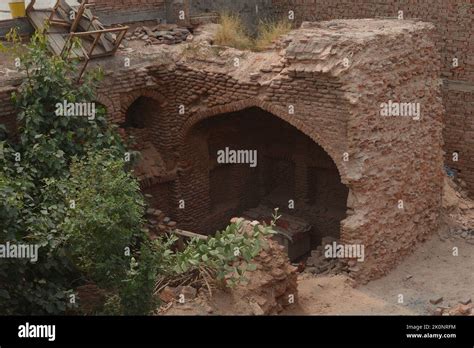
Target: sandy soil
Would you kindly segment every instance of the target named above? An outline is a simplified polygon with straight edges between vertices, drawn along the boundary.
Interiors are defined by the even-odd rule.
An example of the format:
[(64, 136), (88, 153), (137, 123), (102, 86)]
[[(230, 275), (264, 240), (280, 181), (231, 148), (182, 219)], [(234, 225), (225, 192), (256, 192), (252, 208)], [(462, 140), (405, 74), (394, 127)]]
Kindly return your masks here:
[[(281, 315), (434, 315), (436, 309), (446, 309), (456, 307), (461, 303), (468, 303), (474, 296), (474, 202), (468, 198), (466, 192), (452, 181), (446, 178), (444, 188), (442, 217), (443, 221), (439, 230), (433, 234), (429, 240), (419, 245), (416, 251), (401, 262), (397, 267), (384, 277), (356, 287), (353, 280), (344, 275), (330, 276), (318, 276), (308, 273), (301, 273), (298, 277), (298, 303), (283, 311)], [(202, 314), (228, 315), (235, 314), (251, 314), (253, 309), (245, 305), (245, 299), (234, 297), (231, 292), (218, 294), (208, 307), (207, 302), (173, 306), (168, 314), (181, 314), (185, 315)], [(442, 299), (439, 303), (433, 304), (429, 300)], [(399, 295), (403, 295), (403, 303), (399, 303)]]
[[(465, 301), (470, 298), (474, 298), (474, 273), (468, 270), (474, 269), (474, 246), (459, 238), (451, 238), (446, 240), (435, 235), (387, 276), (364, 285), (354, 288), (353, 281), (345, 276), (322, 276), (316, 277), (306, 273), (300, 274), (298, 281), (299, 300), (297, 305), (280, 313), (284, 315), (432, 315), (437, 307), (453, 307), (460, 301)], [(229, 294), (221, 293), (214, 298), (211, 305), (200, 301), (196, 303), (189, 303), (185, 305), (175, 304), (167, 314), (180, 315), (215, 315), (248, 314), (248, 308), (241, 308), (241, 302)], [(431, 304), (429, 300), (443, 296), (443, 301), (436, 305)], [(404, 304), (398, 304), (398, 294), (403, 294)], [(460, 256), (453, 256), (453, 247), (458, 247)], [(460, 272), (461, 268), (466, 271)]]
[[(383, 278), (373, 281), (366, 285), (353, 288), (351, 280), (343, 276), (315, 277), (304, 274), (300, 275), (298, 286), (299, 294), (299, 302), (298, 306), (281, 314), (298, 315), (355, 315), (359, 314), (368, 315), (411, 315), (433, 314), (436, 307), (451, 307), (458, 303), (474, 297), (474, 273), (470, 270), (474, 269), (474, 246), (459, 238), (451, 238), (445, 241), (436, 234), (388, 275)], [(443, 301), (437, 305), (432, 305), (428, 300), (443, 296)], [(403, 294), (404, 304), (398, 304), (398, 294)], [(453, 256), (453, 247), (458, 247), (460, 256)]]
[(345, 276), (340, 275), (336, 276), (327, 276), (315, 277), (304, 274), (300, 277), (298, 285), (299, 297), (298, 305), (282, 313), (285, 315), (375, 315), (379, 314), (406, 315), (415, 314), (407, 308), (399, 305), (388, 302), (382, 298), (366, 292), (360, 289), (353, 288), (351, 280)]

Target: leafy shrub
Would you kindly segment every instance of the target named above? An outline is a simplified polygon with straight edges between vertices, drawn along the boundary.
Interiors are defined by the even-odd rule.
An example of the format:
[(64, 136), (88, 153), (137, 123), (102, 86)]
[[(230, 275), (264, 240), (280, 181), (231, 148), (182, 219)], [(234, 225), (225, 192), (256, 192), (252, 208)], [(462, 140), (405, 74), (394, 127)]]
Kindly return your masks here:
[(62, 226), (69, 245), (69, 251), (74, 262), (80, 270), (91, 277), (94, 282), (105, 287), (118, 284), (125, 276), (129, 261), (130, 255), (126, 255), (126, 249), (131, 250), (133, 237), (140, 234), (144, 212), (144, 203), (137, 181), (125, 169), (124, 160), (115, 158), (109, 149), (97, 152), (91, 152), (85, 159), (73, 161), (70, 171), (70, 176), (64, 184), (69, 186), (66, 196), (67, 201), (76, 203), (74, 209), (68, 209), (67, 215)]
[(155, 306), (159, 304), (159, 300), (153, 299), (153, 292), (155, 284), (157, 272), (157, 265), (153, 251), (149, 248), (148, 244), (144, 243), (141, 248), (140, 253), (140, 257), (138, 261), (132, 257), (130, 263), (130, 267), (127, 273), (127, 277), (123, 280), (119, 290), (120, 296), (120, 302), (121, 314), (128, 315), (137, 315), (148, 314)]
[(75, 276), (74, 267), (65, 255), (61, 237), (58, 233), (57, 224), (64, 217), (65, 211), (64, 205), (57, 201), (59, 188), (46, 179), (40, 189), (36, 188), (22, 162), (13, 163), (9, 160), (13, 155), (13, 150), (4, 142), (0, 145), (3, 149), (4, 158), (0, 158), (0, 244), (4, 245), (8, 242), (18, 244), (34, 244), (39, 246), (37, 263), (33, 263), (25, 259), (0, 259), (0, 290), (0, 297), (6, 300), (0, 302), (0, 313), (7, 314), (55, 314), (64, 312), (66, 308), (66, 295)]
[[(14, 40), (12, 50), (20, 55), (20, 69), (25, 77), (17, 92), (12, 97), (18, 110), (19, 138), (17, 142), (9, 142), (3, 126), (0, 142), (0, 243), (34, 244), (39, 246), (39, 260), (35, 263), (19, 259), (0, 259), (0, 298), (8, 301), (0, 301), (0, 314), (63, 314), (67, 307), (67, 297), (78, 281), (90, 276), (79, 271), (72, 261), (67, 243), (69, 236), (62, 228), (74, 224), (68, 216), (70, 212), (66, 194), (77, 187), (68, 181), (71, 163), (85, 157), (89, 151), (100, 151), (104, 149), (118, 158), (123, 156), (125, 148), (113, 128), (107, 125), (105, 110), (99, 108), (93, 120), (85, 117), (63, 117), (56, 115), (56, 104), (66, 102), (92, 103), (95, 99), (94, 91), (101, 77), (101, 72), (86, 73), (81, 84), (76, 83), (77, 62), (65, 61), (48, 53), (45, 36), (37, 32), (26, 47), (22, 46), (14, 33), (10, 35)], [(101, 191), (97, 191), (96, 200), (101, 201)], [(92, 183), (83, 181), (84, 187), (88, 187)], [(117, 207), (127, 202), (116, 202)], [(90, 175), (89, 180), (95, 179)], [(126, 268), (124, 263), (124, 276)]]
[(183, 251), (173, 252), (171, 247), (177, 239), (175, 235), (153, 241), (156, 252), (161, 258), (158, 264), (160, 274), (164, 275), (161, 280), (170, 280), (177, 276), (182, 279), (181, 275), (186, 274), (193, 276), (198, 272), (204, 281), (211, 281), (215, 278), (219, 282), (225, 286), (233, 287), (239, 283), (246, 281), (245, 272), (255, 270), (256, 266), (252, 261), (262, 250), (268, 247), (265, 237), (270, 236), (276, 233), (273, 228), (278, 217), (276, 209), (271, 226), (256, 225), (251, 231), (246, 232), (242, 231), (242, 222), (232, 223), (223, 231), (218, 232), (213, 236), (209, 236), (206, 240), (194, 238), (188, 243)]

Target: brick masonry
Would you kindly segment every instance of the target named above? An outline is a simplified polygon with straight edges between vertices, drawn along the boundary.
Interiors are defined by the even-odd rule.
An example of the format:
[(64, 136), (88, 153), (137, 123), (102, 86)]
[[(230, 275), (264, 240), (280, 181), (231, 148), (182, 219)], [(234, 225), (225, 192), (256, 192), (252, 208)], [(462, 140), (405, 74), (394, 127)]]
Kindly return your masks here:
[(165, 0), (125, 0), (127, 1), (119, 0), (92, 0), (88, 2), (93, 6), (94, 13), (100, 18), (102, 23), (110, 25), (112, 24), (137, 22), (149, 20), (155, 21), (159, 18), (165, 19), (167, 17)]
[[(198, 0), (131, 0), (127, 1), (95, 0), (97, 9), (102, 17), (112, 10), (115, 14), (126, 10), (131, 19), (135, 11), (159, 10), (162, 18), (174, 22), (179, 9), (183, 9), (189, 16), (219, 8), (237, 12), (249, 23), (256, 21), (253, 11), (256, 4), (260, 9), (260, 16), (272, 17), (286, 15), (289, 10), (295, 11), (295, 20), (299, 24), (303, 21), (316, 21), (336, 19), (398, 17), (399, 11), (403, 11), (403, 17), (409, 19), (418, 19), (433, 23), (436, 28), (434, 39), (437, 47), (441, 54), (443, 85), (443, 99), (446, 110), (444, 135), (445, 143), (445, 163), (457, 171), (459, 175), (468, 185), (469, 192), (474, 195), (474, 116), (474, 5), (473, 0), (346, 0), (342, 1), (326, 0), (259, 0), (240, 2), (225, 0), (217, 2)], [(454, 152), (459, 153), (459, 161), (452, 161)], [(458, 59), (458, 67), (453, 66), (453, 58)]]
[[(314, 168), (331, 170), (323, 179), (341, 177), (332, 183), (327, 180), (327, 185), (340, 185), (342, 201), (347, 200), (346, 211), (340, 217), (340, 236), (343, 243), (365, 245), (366, 261), (351, 270), (360, 281), (382, 276), (415, 248), (416, 244), (437, 229), (441, 207), (443, 153), (442, 118), (444, 111), (440, 86), (441, 60), (434, 43), (435, 30), (431, 24), (410, 21), (376, 20), (336, 21), (315, 24), (305, 23), (301, 29), (292, 32), (282, 43), (281, 52), (247, 54), (231, 49), (224, 62), (214, 57), (204, 61), (193, 58), (149, 61), (129, 68), (108, 69), (96, 100), (105, 106), (112, 121), (122, 125), (130, 125), (133, 117), (143, 118), (143, 129), (127, 128), (127, 132), (139, 134), (138, 146), (151, 147), (160, 154), (160, 161), (153, 166), (154, 178), (142, 178), (143, 190), (155, 195), (154, 203), (163, 207), (180, 226), (198, 232), (220, 224), (231, 213), (252, 204), (262, 196), (245, 194), (245, 181), (222, 183), (226, 176), (212, 171), (217, 167), (212, 156), (212, 139), (220, 146), (225, 144), (225, 136), (210, 137), (216, 121), (242, 115), (249, 117), (273, 117), (275, 121), (267, 137), (286, 127), (282, 143), (294, 138), (294, 151), (263, 147), (263, 152), (271, 158), (273, 152), (279, 153), (285, 169), (293, 167), (291, 192), (284, 193), (295, 198), (296, 206), (307, 206), (303, 214), (317, 222), (318, 215), (313, 212), (318, 203), (311, 197)], [(407, 117), (382, 117), (379, 106), (388, 100), (421, 103), (422, 117), (417, 121)], [(2, 117), (7, 119), (15, 113), (7, 101), (13, 87), (0, 90)], [(225, 199), (216, 192), (227, 191), (235, 198), (229, 210), (213, 209)], [(232, 178), (250, 178), (249, 169), (237, 168)], [(252, 141), (259, 133), (253, 129), (246, 144), (259, 146), (259, 141)], [(220, 124), (222, 132), (238, 124)], [(236, 56), (240, 59), (239, 68), (232, 64)], [(227, 186), (216, 190), (214, 183)], [(263, 184), (273, 181), (263, 177)], [(144, 102), (136, 103), (140, 98), (146, 98)]]
[[(220, 223), (229, 211), (223, 213), (213, 210), (213, 201), (223, 200), (212, 194), (213, 178), (209, 145), (197, 131), (207, 122), (237, 113), (249, 113), (249, 109), (264, 111), (291, 126), (318, 144), (340, 174), (341, 181), (348, 189), (347, 216), (341, 223), (341, 238), (344, 243), (363, 243), (366, 248), (366, 262), (353, 270), (354, 276), (364, 280), (383, 275), (437, 228), (441, 201), (443, 155), (442, 118), (444, 111), (440, 86), (441, 61), (433, 41), (434, 27), (428, 24), (405, 21), (366, 21), (338, 21), (317, 25), (307, 24), (286, 39), (285, 55), (269, 69), (254, 68), (254, 61), (243, 57), (240, 68), (210, 62), (186, 61), (176, 64), (151, 64), (136, 69), (110, 73), (101, 89), (99, 101), (104, 104), (115, 122), (125, 125), (128, 111), (138, 98), (145, 97), (154, 101), (155, 114), (149, 120), (140, 142), (150, 142), (161, 155), (167, 172), (166, 187), (156, 191), (169, 196), (163, 198), (172, 216), (181, 226), (198, 232)], [(384, 117), (380, 115), (380, 105), (388, 99), (420, 102), (423, 116), (418, 122), (410, 118)], [(239, 198), (231, 208), (238, 209), (238, 204), (249, 200), (229, 186), (220, 188)], [(185, 201), (185, 209), (179, 209), (180, 200)], [(242, 75), (237, 72), (248, 69), (248, 74)], [(348, 67), (343, 61), (350, 55)], [(309, 185), (302, 180), (298, 187)], [(347, 163), (343, 160), (345, 153), (349, 156)], [(184, 113), (179, 113), (180, 106), (184, 106)], [(289, 110), (290, 105), (295, 109), (293, 115)], [(225, 180), (217, 173), (214, 178)], [(403, 200), (403, 209), (398, 208)]]
[[(443, 99), (446, 110), (444, 135), (446, 156), (445, 160), (446, 164), (457, 170), (460, 176), (468, 185), (470, 193), (474, 196), (474, 54), (474, 2), (470, 0), (347, 0), (340, 1), (328, 0), (272, 0), (277, 12), (281, 15), (286, 15), (287, 11), (291, 10), (295, 11), (295, 18), (298, 23), (306, 20), (315, 21), (337, 19), (397, 17), (402, 10), (405, 19), (417, 19), (433, 23), (436, 29), (434, 36), (435, 43), (441, 54), (442, 64), (442, 76), (445, 80), (443, 86)], [(452, 162), (453, 152), (459, 152), (459, 162)], [(458, 67), (453, 66), (453, 58), (458, 58)]]

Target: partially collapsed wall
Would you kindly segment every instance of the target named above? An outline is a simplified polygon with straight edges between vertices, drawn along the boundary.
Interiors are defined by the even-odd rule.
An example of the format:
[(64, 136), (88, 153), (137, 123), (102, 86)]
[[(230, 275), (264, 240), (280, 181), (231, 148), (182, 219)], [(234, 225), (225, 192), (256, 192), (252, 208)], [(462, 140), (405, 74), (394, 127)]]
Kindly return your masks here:
[[(231, 11), (240, 15), (250, 27), (263, 18), (289, 17), (290, 13), (296, 23), (300, 24), (304, 21), (318, 21), (338, 19), (375, 18), (399, 18), (419, 20), (433, 23), (435, 27), (433, 39), (441, 55), (443, 86), (442, 84), (443, 103), (447, 111), (444, 132), (445, 163), (457, 171), (458, 176), (467, 183), (471, 196), (474, 192), (474, 107), (474, 47), (472, 34), (474, 19), (474, 4), (469, 0), (350, 0), (345, 1), (323, 0), (249, 0), (242, 1), (224, 0), (215, 1), (190, 0), (152, 0), (154, 9), (165, 13), (160, 17), (169, 22), (177, 22), (180, 11), (188, 18), (213, 12)], [(145, 7), (142, 0), (120, 1), (96, 0), (98, 9), (106, 8), (118, 13), (126, 8), (132, 15), (136, 9)], [(117, 21), (121, 16), (115, 15)], [(101, 15), (108, 13), (102, 10)]]
[[(291, 212), (297, 215), (310, 206), (311, 167), (319, 167), (311, 162), (311, 152), (305, 157), (302, 148), (313, 142), (319, 146), (337, 171), (329, 177), (339, 176), (348, 193), (345, 219), (341, 223), (340, 237), (343, 243), (364, 245), (365, 259), (352, 265), (352, 273), (361, 280), (383, 275), (437, 227), (441, 201), (443, 156), (442, 125), (443, 110), (439, 83), (440, 59), (431, 37), (434, 26), (420, 22), (383, 20), (363, 20), (359, 21), (335, 21), (316, 24), (305, 23), (302, 29), (294, 31), (281, 43), (280, 52), (248, 53), (227, 49), (215, 55), (183, 59), (177, 63), (148, 64), (136, 69), (123, 69), (110, 74), (101, 90), (99, 101), (107, 107), (115, 122), (126, 125), (135, 116), (147, 121), (141, 127), (129, 127), (126, 131), (140, 135), (140, 145), (154, 148), (160, 155), (155, 171), (144, 190), (159, 196), (156, 203), (166, 205), (168, 212), (182, 227), (201, 232), (263, 199), (262, 195), (249, 196), (254, 186), (246, 186), (249, 181), (238, 182), (233, 179), (254, 177), (250, 166), (234, 165), (228, 181), (217, 184), (223, 197), (213, 197), (212, 174), (217, 166), (215, 152), (225, 144), (262, 149), (266, 157), (272, 157), (272, 151), (280, 154), (273, 157), (289, 163), (296, 180), (291, 181), (295, 189), (283, 194), (286, 201), (293, 200), (296, 206)], [(231, 115), (239, 120), (254, 116), (256, 126), (263, 117), (272, 117), (280, 122), (270, 134), (288, 127), (302, 136), (288, 145), (293, 157), (277, 147), (271, 151), (268, 145), (278, 143), (278, 137), (271, 143), (241, 139), (258, 139), (258, 129), (266, 141), (272, 137), (261, 127), (231, 136), (234, 124), (222, 121), (232, 119)], [(225, 201), (226, 193), (233, 197), (228, 206), (215, 210), (214, 200)], [(211, 132), (215, 125), (221, 127), (220, 136)], [(261, 170), (257, 176), (262, 175), (264, 183), (270, 181)], [(132, 106), (141, 111), (134, 114), (129, 111)], [(279, 140), (284, 145), (287, 137)], [(321, 158), (320, 164), (329, 160)]]
[[(314, 245), (327, 235), (336, 237), (345, 245), (364, 246), (364, 258), (349, 255), (352, 274), (362, 281), (382, 276), (438, 227), (443, 179), (442, 103), (439, 78), (441, 69), (440, 57), (433, 40), (434, 27), (427, 23), (397, 20), (340, 20), (319, 23), (305, 23), (281, 40), (274, 50), (258, 53), (213, 46), (199, 39), (200, 34), (196, 31), (194, 42), (179, 45), (164, 54), (149, 55), (143, 59), (124, 50), (105, 64), (106, 76), (96, 100), (106, 107), (111, 120), (137, 139), (137, 147), (145, 156), (139, 174), (144, 192), (152, 195), (154, 207), (163, 210), (182, 228), (201, 233), (222, 227), (230, 219), (257, 205), (280, 208), (281, 213), (304, 219), (314, 227)], [(225, 149), (257, 151), (256, 164), (218, 161), (218, 152)], [(3, 116), (14, 115), (14, 110), (6, 100), (14, 87), (6, 86), (1, 91)], [(128, 58), (131, 65), (122, 64)]]
[(471, 195), (474, 195), (474, 52), (473, 36), (474, 24), (474, 3), (469, 0), (388, 0), (383, 1), (373, 0), (351, 0), (343, 1), (321, 0), (272, 0), (273, 7), (280, 16), (287, 16), (289, 11), (293, 11), (295, 20), (300, 23), (304, 21), (319, 21), (337, 19), (378, 18), (388, 17), (393, 18), (415, 19), (433, 23), (435, 27), (433, 35), (434, 42), (441, 55), (441, 68), (443, 101), (446, 111), (444, 134), (445, 163), (456, 170), (460, 178), (466, 182)]

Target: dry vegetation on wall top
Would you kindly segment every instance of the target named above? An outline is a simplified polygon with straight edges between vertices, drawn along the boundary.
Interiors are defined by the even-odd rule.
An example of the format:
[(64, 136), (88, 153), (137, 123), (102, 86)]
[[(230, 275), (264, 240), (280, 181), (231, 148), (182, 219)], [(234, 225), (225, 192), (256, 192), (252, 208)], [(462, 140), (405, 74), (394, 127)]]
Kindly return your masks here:
[(281, 36), (287, 34), (292, 28), (291, 23), (287, 20), (283, 19), (276, 21), (261, 21), (258, 27), (258, 32), (255, 38), (251, 37), (245, 28), (240, 17), (232, 14), (222, 14), (220, 17), (220, 26), (215, 37), (215, 44), (219, 45), (228, 46), (243, 50), (261, 51), (269, 48), (271, 44)]

